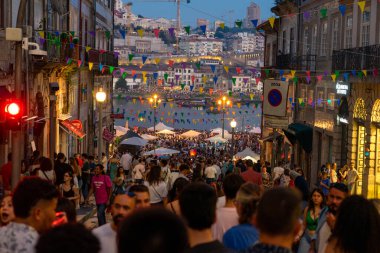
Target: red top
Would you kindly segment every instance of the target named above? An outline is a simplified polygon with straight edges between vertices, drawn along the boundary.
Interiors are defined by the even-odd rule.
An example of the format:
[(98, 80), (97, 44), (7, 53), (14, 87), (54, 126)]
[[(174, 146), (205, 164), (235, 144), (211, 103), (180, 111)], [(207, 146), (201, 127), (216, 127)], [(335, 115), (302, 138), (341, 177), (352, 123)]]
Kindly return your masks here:
[(0, 173), (2, 176), (4, 190), (10, 191), (11, 189), (11, 180), (12, 168), (12, 164), (13, 163), (9, 162), (5, 164), (1, 167)]
[(257, 172), (252, 169), (248, 169), (248, 170), (242, 173), (241, 175), (245, 182), (251, 182), (258, 185), (262, 185), (262, 176), (261, 174)]

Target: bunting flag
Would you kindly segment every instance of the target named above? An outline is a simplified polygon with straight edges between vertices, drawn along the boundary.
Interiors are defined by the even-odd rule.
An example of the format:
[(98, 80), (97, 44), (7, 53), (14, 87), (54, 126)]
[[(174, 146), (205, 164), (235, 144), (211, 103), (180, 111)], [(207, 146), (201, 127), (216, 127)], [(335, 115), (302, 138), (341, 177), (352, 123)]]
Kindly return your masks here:
[(152, 74), (154, 75), (153, 76), (154, 80), (157, 80), (158, 76), (158, 73), (156, 72)]
[(358, 1), (357, 3), (362, 13), (363, 12), (364, 12), (365, 7), (366, 3), (366, 1)]
[(80, 60), (77, 61), (78, 68), (80, 68), (81, 67), (82, 61)]
[(184, 87), (187, 85), (183, 83), (180, 84), (182, 85), (180, 85), (182, 90), (184, 90)]
[(252, 93), (250, 93), (250, 99), (253, 100), (254, 96), (254, 94)]
[(318, 75), (317, 78), (318, 82), (320, 82), (322, 80), (323, 76), (322, 75)]
[(268, 19), (270, 24), (273, 30), (274, 26), (275, 20), (277, 18), (273, 17), (271, 17)]
[(256, 28), (258, 24), (258, 19), (251, 20), (252, 23), (254, 28)]
[(232, 78), (232, 81), (235, 86), (236, 84), (236, 78)]
[(362, 70), (363, 73), (366, 78), (367, 75), (367, 70)]
[[(209, 94), (212, 95), (213, 93), (213, 89), (211, 87), (209, 90)], [(213, 109), (212, 110), (210, 106), (211, 112)]]
[(195, 80), (195, 76), (191, 76), (191, 80), (193, 84)]
[(85, 49), (86, 52), (88, 53), (92, 48), (90, 46), (86, 46)]
[(106, 68), (102, 66), (102, 68), (101, 73), (104, 74), (104, 73), (106, 69)]
[(127, 76), (127, 73), (125, 71), (122, 75), (122, 77), (124, 80)]
[(226, 73), (229, 73), (229, 67), (228, 66), (224, 66), (224, 69)]
[(168, 76), (169, 76), (168, 73), (165, 73), (164, 76), (165, 81), (167, 82)]
[(154, 60), (157, 65), (160, 63), (161, 59), (159, 58), (155, 58)]
[(245, 84), (247, 84), (248, 80), (248, 78), (243, 78), (244, 85)]
[(144, 55), (142, 57), (142, 62), (144, 65), (146, 61), (148, 57), (149, 56)]
[(258, 85), (260, 81), (260, 78), (258, 76), (256, 79), (255, 77), (256, 85)]
[(202, 95), (204, 88), (202, 87), (200, 87), (199, 90), (199, 91)]
[(213, 77), (214, 84), (216, 84), (218, 80), (218, 77), (216, 76)]
[(177, 74), (175, 76), (176, 81), (178, 81), (180, 76), (181, 75)]
[(266, 77), (269, 77), (270, 71), (269, 69), (265, 69), (264, 71), (266, 75)]
[(134, 54), (129, 54), (128, 56), (130, 63), (134, 57)]
[(378, 69), (374, 69), (373, 72), (373, 74), (375, 77), (378, 76)]
[(190, 33), (190, 26), (185, 26), (184, 28), (187, 34), (189, 35)]
[(207, 82), (207, 76), (203, 76), (202, 79), (203, 83), (206, 84)]
[(197, 69), (199, 70), (201, 66), (201, 64), (202, 63), (198, 62), (196, 64)]
[(279, 75), (282, 76), (284, 75), (284, 70), (280, 69), (282, 70), (279, 70)]
[(308, 77), (310, 77), (311, 73), (310, 71), (306, 71), (307, 78)]
[(100, 62), (99, 66), (99, 70), (102, 71), (103, 70), (103, 66)]
[(182, 64), (181, 64), (183, 69), (185, 69), (187, 65), (186, 62), (182, 62)]
[(145, 72), (144, 70), (142, 73), (143, 78), (145, 78), (147, 74), (146, 70)]
[(236, 67), (236, 70), (237, 74), (240, 74), (242, 69), (240, 67)]
[(135, 76), (136, 75), (136, 71), (134, 70), (132, 70), (131, 73), (132, 76)]
[(241, 20), (237, 20), (235, 23), (238, 28), (241, 28), (242, 25), (242, 21)]
[(201, 25), (200, 28), (203, 34), (204, 33), (205, 35), (206, 31), (206, 25)]
[(176, 35), (174, 34), (175, 28), (170, 28), (168, 29), (169, 31), (170, 36), (174, 37)]
[(109, 31), (105, 31), (105, 33), (107, 40), (109, 40), (111, 36), (111, 32)]
[(309, 85), (311, 80), (310, 76), (306, 76), (306, 80)]
[(298, 77), (294, 77), (293, 80), (294, 84), (297, 84), (298, 82)]
[(225, 24), (224, 23), (220, 23), (219, 27), (224, 30), (225, 28)]
[(339, 10), (342, 16), (344, 16), (346, 12), (346, 5), (342, 4), (340, 5), (339, 6)]
[(294, 78), (295, 76), (296, 71), (295, 70), (291, 70), (291, 77)]
[(89, 70), (92, 71), (93, 66), (93, 62), (89, 62)]
[(89, 34), (93, 37), (95, 37), (95, 31), (89, 31)]
[(305, 11), (303, 14), (303, 17), (305, 21), (309, 21), (309, 20), (311, 16), (310, 12), (309, 11)]
[(122, 29), (119, 29), (119, 31), (123, 39), (125, 39), (126, 33), (126, 31)]
[(154, 29), (153, 31), (155, 35), (156, 38), (159, 38), (159, 35), (160, 29)]
[(138, 29), (137, 32), (140, 37), (141, 38), (142, 38), (144, 34), (144, 30), (142, 29)]
[(321, 18), (326, 18), (327, 14), (327, 8), (322, 8), (320, 11)]
[(331, 77), (333, 81), (334, 82), (335, 82), (337, 77), (336, 74), (332, 74)]
[(216, 67), (215, 65), (210, 65), (212, 72), (215, 73)]
[(344, 73), (343, 76), (345, 81), (348, 81), (349, 79), (349, 73)]
[(172, 68), (173, 68), (174, 62), (173, 60), (169, 60), (168, 63), (168, 65)]
[(114, 70), (114, 66), (110, 66), (109, 68), (110, 74), (112, 74)]
[(45, 39), (45, 33), (43, 31), (39, 31), (38, 33), (40, 38), (41, 38)]
[(335, 77), (338, 78), (340, 74), (340, 72), (341, 71), (337, 70), (333, 73), (337, 76)]

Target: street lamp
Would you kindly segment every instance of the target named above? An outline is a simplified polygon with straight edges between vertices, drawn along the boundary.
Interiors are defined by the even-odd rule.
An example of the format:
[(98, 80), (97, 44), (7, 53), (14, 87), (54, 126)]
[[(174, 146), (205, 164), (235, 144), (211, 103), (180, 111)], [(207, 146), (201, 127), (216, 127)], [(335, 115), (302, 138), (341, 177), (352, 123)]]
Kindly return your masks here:
[(225, 125), (224, 121), (224, 118), (227, 105), (228, 107), (231, 103), (231, 101), (226, 98), (228, 97), (224, 96), (222, 98), (218, 100), (218, 105), (221, 106), (222, 112), (222, 138), (224, 138), (224, 128), (225, 130), (224, 123)]
[(233, 157), (234, 149), (234, 137), (235, 129), (237, 125), (237, 123), (234, 118), (230, 123), (230, 124), (232, 131), (232, 136), (231, 151), (231, 157)]
[(105, 102), (106, 98), (106, 94), (103, 90), (101, 86), (96, 94), (96, 100), (98, 103), (99, 115), (99, 119), (98, 124), (99, 122), (98, 129), (98, 163), (101, 163), (102, 153), (102, 128), (103, 122), (102, 124), (103, 119), (102, 112), (102, 104)]
[(152, 97), (149, 99), (150, 105), (153, 109), (154, 113), (154, 124), (153, 129), (154, 127), (154, 134), (156, 130), (155, 131), (156, 121), (156, 110), (158, 106), (161, 102), (161, 99), (159, 99), (157, 94), (154, 94), (153, 97)]

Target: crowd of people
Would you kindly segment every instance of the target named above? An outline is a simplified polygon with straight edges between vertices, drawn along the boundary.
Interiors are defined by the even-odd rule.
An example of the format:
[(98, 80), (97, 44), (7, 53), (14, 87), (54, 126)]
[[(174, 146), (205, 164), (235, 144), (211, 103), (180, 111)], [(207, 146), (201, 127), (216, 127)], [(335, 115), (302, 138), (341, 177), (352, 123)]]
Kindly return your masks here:
[[(339, 253), (380, 252), (380, 245), (377, 238), (380, 233), (380, 205), (378, 200), (368, 200), (361, 196), (352, 194), (353, 184), (357, 178), (354, 167), (351, 163), (347, 169), (336, 171), (336, 166), (327, 164), (321, 168), (318, 186), (311, 186), (304, 176), (301, 168), (281, 162), (276, 166), (271, 166), (268, 162), (236, 159), (232, 159), (231, 149), (234, 153), (248, 147), (257, 151), (257, 138), (246, 134), (237, 135), (238, 143), (236, 147), (212, 145), (198, 140), (185, 140), (175, 137), (158, 139), (147, 146), (147, 150), (158, 146), (179, 149), (181, 153), (170, 156), (143, 156), (144, 149), (140, 152), (124, 151), (119, 155), (115, 154), (108, 160), (102, 157), (96, 161), (92, 156), (78, 154), (67, 161), (64, 154), (58, 153), (54, 163), (35, 152), (22, 179), (12, 192), (4, 183), (6, 196), (2, 198), (0, 209), (0, 253), (30, 252), (43, 253), (47, 252), (156, 253), (230, 253), (234, 252), (251, 253), (309, 253), (314, 252)], [(81, 206), (89, 206), (93, 195), (95, 200), (98, 226), (91, 231), (76, 221), (76, 210)]]

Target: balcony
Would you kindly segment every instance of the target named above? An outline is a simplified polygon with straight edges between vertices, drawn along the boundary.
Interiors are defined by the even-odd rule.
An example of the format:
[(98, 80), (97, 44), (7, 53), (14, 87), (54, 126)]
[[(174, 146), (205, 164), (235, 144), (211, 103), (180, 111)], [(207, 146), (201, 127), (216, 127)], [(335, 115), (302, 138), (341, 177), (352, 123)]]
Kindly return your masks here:
[(358, 70), (367, 69), (380, 68), (380, 45), (371, 45), (371, 46), (352, 48), (351, 49), (335, 50), (333, 51), (332, 60), (332, 70)]
[(276, 56), (276, 62), (277, 66), (275, 66), (279, 69), (290, 69), (297, 70), (310, 71), (315, 72), (316, 68), (316, 55), (302, 55), (298, 56), (289, 54), (285, 54), (281, 55)]
[(117, 67), (118, 65), (118, 61), (117, 57), (114, 56), (113, 52), (105, 52), (101, 54), (99, 51), (95, 50), (90, 50), (86, 56), (86, 61), (91, 62), (95, 63), (93, 64), (98, 64), (100, 63), (104, 65)]

